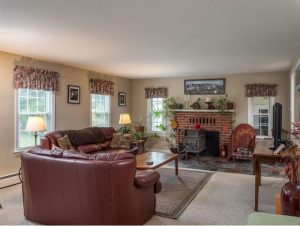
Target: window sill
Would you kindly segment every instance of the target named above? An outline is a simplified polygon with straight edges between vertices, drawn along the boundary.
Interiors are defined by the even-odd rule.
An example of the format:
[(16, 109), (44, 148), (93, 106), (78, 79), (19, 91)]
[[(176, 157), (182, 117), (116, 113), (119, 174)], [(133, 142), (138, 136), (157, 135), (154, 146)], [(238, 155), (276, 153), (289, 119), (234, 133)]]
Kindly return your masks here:
[(164, 136), (167, 134), (164, 132), (147, 132), (146, 131), (145, 136), (150, 137), (156, 134), (160, 136)]

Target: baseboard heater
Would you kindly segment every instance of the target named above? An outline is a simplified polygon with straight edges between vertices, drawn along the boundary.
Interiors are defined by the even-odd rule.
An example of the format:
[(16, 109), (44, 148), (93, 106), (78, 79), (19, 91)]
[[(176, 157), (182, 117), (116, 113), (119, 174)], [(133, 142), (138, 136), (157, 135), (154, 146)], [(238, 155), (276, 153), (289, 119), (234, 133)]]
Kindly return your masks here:
[(14, 185), (20, 183), (19, 174), (20, 173), (15, 173), (11, 174), (3, 176), (0, 177), (0, 189), (6, 187)]

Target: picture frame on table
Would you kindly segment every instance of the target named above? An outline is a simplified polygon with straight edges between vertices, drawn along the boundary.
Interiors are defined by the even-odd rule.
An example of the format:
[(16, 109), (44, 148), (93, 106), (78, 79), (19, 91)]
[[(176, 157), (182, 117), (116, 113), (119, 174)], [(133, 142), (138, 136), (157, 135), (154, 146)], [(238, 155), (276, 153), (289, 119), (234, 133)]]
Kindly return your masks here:
[(71, 104), (80, 104), (80, 86), (68, 85), (68, 103)]

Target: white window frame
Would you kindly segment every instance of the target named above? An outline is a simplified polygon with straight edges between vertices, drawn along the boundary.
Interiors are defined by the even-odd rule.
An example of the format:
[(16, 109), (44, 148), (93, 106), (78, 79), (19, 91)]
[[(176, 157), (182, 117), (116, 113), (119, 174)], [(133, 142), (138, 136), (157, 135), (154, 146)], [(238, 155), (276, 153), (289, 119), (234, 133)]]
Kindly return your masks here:
[[(111, 96), (109, 95), (104, 95), (102, 96), (106, 96), (108, 99), (108, 112), (109, 110), (108, 115), (108, 123), (107, 127), (110, 127), (111, 125)], [(100, 126), (98, 125), (93, 125), (92, 122), (93, 122), (92, 117), (93, 113), (92, 115), (92, 96), (95, 95), (100, 95), (102, 94), (90, 94), (90, 126)]]
[[(154, 98), (148, 98), (147, 101), (147, 115), (150, 116), (148, 121), (147, 119), (147, 133), (152, 134), (156, 133), (159, 134), (165, 134), (166, 132), (167, 131), (156, 130), (158, 131), (152, 130), (152, 119), (153, 103), (153, 99), (156, 99)], [(166, 122), (164, 118), (162, 118), (162, 124), (165, 125), (166, 125)], [(164, 100), (164, 98), (160, 98), (162, 99), (163, 102)]]
[[(20, 136), (19, 134), (20, 130), (19, 125), (19, 89), (16, 89), (15, 92), (15, 149), (14, 153), (23, 152), (21, 151), (27, 150), (33, 147), (35, 146), (21, 147), (20, 148), (19, 141)], [(55, 130), (56, 121), (55, 116), (55, 92), (53, 91), (49, 91), (49, 95), (47, 95), (49, 106), (46, 106), (48, 112), (49, 118), (47, 127), (47, 131), (44, 132), (48, 133), (51, 132)], [(37, 140), (38, 142), (39, 137), (38, 135)], [(30, 115), (34, 115), (32, 114), (27, 114)]]
[[(269, 98), (269, 119), (268, 128), (269, 128), (268, 132), (268, 136), (256, 136), (256, 138), (261, 138), (259, 139), (268, 138), (272, 138), (272, 134), (273, 120), (273, 106), (275, 103), (275, 97), (271, 96)], [(248, 124), (252, 125), (254, 127), (253, 106), (253, 97), (248, 97)]]

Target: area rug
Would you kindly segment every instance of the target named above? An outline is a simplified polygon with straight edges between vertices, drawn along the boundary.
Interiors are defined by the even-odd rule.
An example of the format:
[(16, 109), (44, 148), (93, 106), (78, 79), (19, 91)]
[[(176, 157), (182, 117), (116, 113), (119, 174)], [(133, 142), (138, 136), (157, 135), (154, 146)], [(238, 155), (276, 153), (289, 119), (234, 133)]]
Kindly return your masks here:
[(160, 168), (159, 171), (161, 178), (160, 179), (162, 183), (162, 191), (156, 195), (156, 210), (155, 215), (174, 219), (178, 218), (178, 217), (210, 179), (213, 173), (209, 172), (188, 170), (179, 169), (179, 174), (177, 177), (175, 174), (174, 169), (166, 168)]

